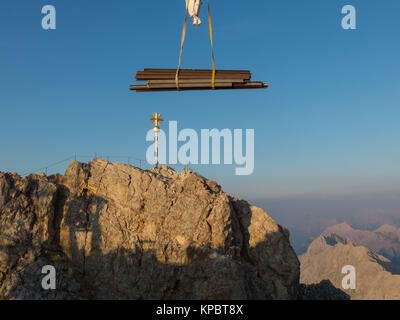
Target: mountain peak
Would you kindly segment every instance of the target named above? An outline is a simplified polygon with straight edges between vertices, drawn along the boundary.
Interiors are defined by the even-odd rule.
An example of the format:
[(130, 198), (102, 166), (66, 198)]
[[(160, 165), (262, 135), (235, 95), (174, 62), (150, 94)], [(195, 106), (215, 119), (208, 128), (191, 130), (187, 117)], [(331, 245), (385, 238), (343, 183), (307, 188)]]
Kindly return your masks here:
[(382, 255), (400, 265), (400, 229), (390, 225), (383, 225), (374, 231), (354, 229), (346, 223), (342, 223), (327, 228), (321, 235), (327, 236), (334, 234), (346, 239), (350, 240), (355, 243), (364, 246), (373, 252)]
[[(12, 299), (263, 299), (290, 299), (296, 297), (299, 277), (299, 261), (289, 242), (287, 231), (280, 226), (262, 209), (251, 206), (245, 201), (233, 198), (226, 194), (216, 182), (200, 176), (190, 170), (179, 173), (166, 166), (148, 170), (143, 170), (127, 165), (97, 159), (88, 163), (72, 162), (64, 175), (31, 175), (25, 178), (14, 174), (0, 173), (0, 275), (0, 296)], [(53, 265), (57, 271), (57, 290), (43, 291), (36, 277), (44, 265)]]
[(352, 299), (400, 299), (400, 293), (398, 289), (400, 286), (400, 280), (399, 269), (391, 261), (361, 245), (355, 245), (350, 241), (342, 241), (343, 238), (333, 235), (331, 237), (321, 236), (313, 241), (310, 246), (308, 251), (299, 257), (301, 264), (301, 282), (308, 285), (318, 283), (323, 280), (330, 280), (336, 288), (342, 289), (342, 280), (345, 275), (341, 272), (345, 266), (351, 266), (355, 268), (356, 272), (356, 289), (345, 290), (345, 293), (349, 294)]
[(344, 222), (328, 227), (324, 232), (324, 234), (328, 234), (333, 233), (339, 234), (345, 232), (351, 232), (355, 229), (350, 226), (345, 220)]
[(375, 230), (374, 232), (385, 233), (395, 233), (400, 232), (400, 229), (394, 226), (387, 224), (385, 224)]

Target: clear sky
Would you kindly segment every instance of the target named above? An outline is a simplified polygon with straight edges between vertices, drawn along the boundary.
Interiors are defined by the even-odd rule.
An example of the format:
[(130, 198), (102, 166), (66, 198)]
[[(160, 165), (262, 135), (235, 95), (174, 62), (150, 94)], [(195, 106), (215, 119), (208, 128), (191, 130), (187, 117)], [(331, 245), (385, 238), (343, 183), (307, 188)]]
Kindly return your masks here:
[[(377, 193), (400, 191), (400, 104), (400, 0), (328, 0), (263, 0), (243, 1), (211, 0), (214, 31), (216, 64), (218, 69), (250, 69), (254, 79), (270, 82), (270, 89), (258, 91), (245, 90), (217, 92), (180, 92), (148, 94), (128, 91), (136, 72), (144, 68), (175, 68), (177, 64), (181, 32), (185, 9), (183, 0), (153, 1), (1, 0), (0, 5), (0, 170), (25, 173), (76, 154), (128, 155), (144, 159), (148, 143), (145, 139), (151, 113), (158, 111), (168, 120), (177, 120), (180, 128), (255, 129), (255, 170), (253, 175), (245, 177), (234, 176), (234, 166), (202, 166), (195, 168), (202, 174), (221, 183), (225, 190), (240, 197), (254, 199)], [(211, 62), (207, 23), (198, 28), (189, 26), (182, 63), (183, 68), (211, 68)], [(57, 9), (57, 30), (46, 31), (41, 28), (41, 8), (48, 3)], [(341, 8), (349, 3), (357, 8), (357, 30), (343, 30)], [(199, 18), (207, 22), (205, 5)], [(66, 170), (64, 165), (53, 170)]]

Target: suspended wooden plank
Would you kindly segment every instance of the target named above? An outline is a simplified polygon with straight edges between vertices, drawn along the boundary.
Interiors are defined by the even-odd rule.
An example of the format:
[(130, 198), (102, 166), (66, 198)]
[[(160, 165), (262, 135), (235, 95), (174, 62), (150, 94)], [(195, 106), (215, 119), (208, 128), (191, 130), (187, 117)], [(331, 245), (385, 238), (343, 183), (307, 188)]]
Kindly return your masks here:
[[(179, 90), (178, 90), (176, 86), (175, 87), (161, 88), (151, 88), (146, 85), (133, 85), (129, 88), (132, 90), (136, 90), (138, 92), (146, 92), (169, 91), (178, 91), (199, 90), (212, 90), (212, 89), (211, 85), (200, 87), (201, 86), (193, 87), (195, 86), (187, 87), (184, 86), (179, 88)], [(254, 83), (238, 84), (234, 84), (231, 86), (217, 86), (216, 85), (215, 90), (223, 90), (248, 89), (266, 89), (268, 88), (268, 84), (264, 83), (261, 84), (258, 82)]]
[[(191, 83), (185, 82), (179, 82), (179, 88), (210, 88), (213, 86), (212, 85), (209, 80), (209, 82), (207, 83), (203, 83), (195, 82)], [(148, 88), (153, 89), (159, 88), (161, 89), (176, 88), (176, 84), (174, 83), (158, 83), (156, 84), (152, 83), (148, 83), (147, 86)], [(214, 87), (233, 87), (233, 83), (231, 82), (216, 82)]]
[[(207, 83), (211, 85), (211, 79), (207, 79), (209, 78), (205, 79), (179, 79), (179, 83)], [(177, 81), (173, 80), (150, 80), (149, 79), (148, 84), (161, 84), (159, 83), (167, 84), (171, 84), (175, 85)], [(242, 83), (246, 82), (244, 80), (232, 79), (217, 79), (215, 80), (216, 84), (218, 82)]]
[[(177, 69), (155, 69), (145, 68), (144, 71), (138, 71), (141, 72), (171, 72), (175, 73)], [(213, 70), (207, 69), (180, 69), (181, 72), (193, 72), (197, 73), (204, 72), (209, 72)], [(248, 70), (215, 70), (222, 73), (252, 73)]]
[[(174, 80), (176, 76), (176, 74), (175, 73), (171, 73), (159, 74), (153, 73), (155, 74), (147, 74), (143, 75), (139, 74), (135, 76), (137, 81), (158, 80)], [(196, 74), (189, 74), (179, 73), (179, 79), (211, 79), (212, 75), (212, 73)], [(218, 79), (231, 79), (250, 80), (251, 76), (235, 74), (220, 74), (216, 73), (215, 78)]]
[[(141, 81), (162, 79), (166, 80), (170, 79), (171, 80), (175, 79), (176, 73), (176, 69), (145, 69), (145, 71), (138, 71), (136, 75), (136, 80)], [(229, 78), (238, 79), (249, 80), (251, 79), (251, 75), (250, 71), (244, 70), (245, 71), (225, 70), (216, 70), (215, 75), (216, 79), (231, 79)], [(189, 79), (212, 78), (212, 70), (201, 70), (181, 69), (179, 72), (179, 79)]]

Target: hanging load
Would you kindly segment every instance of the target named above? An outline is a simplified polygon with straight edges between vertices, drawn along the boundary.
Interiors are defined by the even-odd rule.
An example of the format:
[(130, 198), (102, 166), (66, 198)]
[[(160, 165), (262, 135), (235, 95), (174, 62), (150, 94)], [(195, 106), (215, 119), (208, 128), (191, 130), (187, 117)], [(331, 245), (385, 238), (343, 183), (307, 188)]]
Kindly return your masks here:
[(199, 16), (201, 5), (201, 0), (185, 0), (186, 9), (182, 33), (180, 51), (177, 69), (144, 69), (144, 71), (138, 71), (136, 75), (136, 81), (146, 81), (147, 84), (131, 85), (130, 89), (139, 92), (170, 91), (200, 90), (255, 89), (266, 89), (269, 85), (260, 81), (251, 81), (251, 72), (246, 70), (216, 70), (214, 54), (213, 37), (210, 5), (208, 1), (208, 20), (211, 48), (212, 70), (204, 70), (181, 69), (182, 53), (186, 35), (188, 15), (193, 18), (193, 24), (198, 27), (201, 23)]
[(200, 11), (201, 7), (201, 0), (185, 0), (186, 2), (187, 9), (190, 17), (193, 18), (193, 25), (198, 26), (202, 23), (198, 16), (199, 16)]
[[(179, 73), (179, 80), (176, 84), (176, 69), (144, 69), (144, 71), (138, 71), (136, 75), (136, 81), (147, 81), (147, 84), (143, 85), (132, 85), (130, 89), (139, 92), (193, 90), (209, 90), (213, 89), (212, 79), (213, 70), (195, 70), (181, 69)], [(214, 90), (229, 89), (267, 89), (269, 85), (259, 81), (253, 82), (251, 81), (251, 72), (246, 70), (215, 70)]]

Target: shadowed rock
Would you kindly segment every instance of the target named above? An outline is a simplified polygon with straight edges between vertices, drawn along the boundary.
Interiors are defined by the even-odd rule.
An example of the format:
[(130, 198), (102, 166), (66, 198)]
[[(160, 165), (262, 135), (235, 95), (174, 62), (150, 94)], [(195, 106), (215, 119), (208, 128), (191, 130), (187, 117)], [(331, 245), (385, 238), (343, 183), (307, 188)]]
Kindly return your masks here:
[(298, 300), (350, 300), (350, 296), (344, 292), (335, 287), (329, 280), (324, 280), (317, 284), (308, 284), (310, 285), (302, 284), (299, 286), (298, 295)]
[[(290, 245), (288, 231), (276, 224), (266, 212), (225, 194), (217, 183), (187, 171), (178, 173), (167, 167), (145, 171), (123, 164), (115, 164), (100, 160), (94, 160), (88, 164), (72, 162), (64, 175), (47, 176), (41, 175), (31, 175), (25, 178), (9, 173), (0, 173), (0, 296), (10, 299), (296, 299), (299, 277), (299, 261)], [(44, 291), (41, 287), (41, 268), (48, 264), (57, 268), (57, 291)]]

